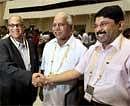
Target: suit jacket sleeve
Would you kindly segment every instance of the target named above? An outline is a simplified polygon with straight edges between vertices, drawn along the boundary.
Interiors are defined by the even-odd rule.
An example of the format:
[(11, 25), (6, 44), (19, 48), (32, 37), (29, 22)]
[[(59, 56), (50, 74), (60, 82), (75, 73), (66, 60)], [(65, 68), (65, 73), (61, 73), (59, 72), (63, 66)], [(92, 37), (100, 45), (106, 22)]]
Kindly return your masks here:
[(29, 85), (30, 85), (32, 77), (32, 72), (30, 71), (26, 71), (25, 68), (22, 58), (18, 50), (17, 49), (12, 43), (9, 39), (4, 39), (6, 40), (1, 40), (0, 43), (0, 71), (1, 71), (9, 75), (11, 78), (12, 79), (18, 82), (28, 86)]

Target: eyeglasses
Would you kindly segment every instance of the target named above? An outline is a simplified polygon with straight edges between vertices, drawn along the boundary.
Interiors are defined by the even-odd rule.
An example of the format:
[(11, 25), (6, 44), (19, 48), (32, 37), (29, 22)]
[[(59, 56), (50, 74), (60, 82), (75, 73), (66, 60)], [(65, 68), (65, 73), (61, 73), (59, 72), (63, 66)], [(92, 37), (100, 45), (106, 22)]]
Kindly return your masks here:
[(23, 26), (23, 24), (8, 24), (8, 26), (12, 28), (17, 27), (19, 28)]
[(99, 24), (95, 24), (94, 27), (95, 28), (101, 27), (102, 28), (107, 26), (112, 23), (114, 22), (107, 22), (103, 21), (105, 22), (101, 22), (101, 24), (97, 25)]
[(55, 22), (53, 25), (52, 23), (52, 27), (57, 27), (55, 26), (62, 27), (66, 25), (67, 24), (60, 23), (56, 24)]

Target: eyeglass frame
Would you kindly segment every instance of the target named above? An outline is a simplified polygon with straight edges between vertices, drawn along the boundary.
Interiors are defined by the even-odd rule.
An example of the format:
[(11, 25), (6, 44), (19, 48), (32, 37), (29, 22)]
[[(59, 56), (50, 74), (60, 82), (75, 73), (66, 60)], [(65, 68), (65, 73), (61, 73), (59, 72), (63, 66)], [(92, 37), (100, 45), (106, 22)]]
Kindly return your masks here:
[(23, 24), (21, 23), (17, 24), (8, 24), (9, 27), (14, 28), (15, 27), (19, 28), (23, 27)]
[(112, 21), (102, 21), (99, 25), (95, 24), (94, 23), (94, 27), (95, 29), (99, 27), (102, 28), (103, 28), (109, 25), (110, 24), (115, 22)]

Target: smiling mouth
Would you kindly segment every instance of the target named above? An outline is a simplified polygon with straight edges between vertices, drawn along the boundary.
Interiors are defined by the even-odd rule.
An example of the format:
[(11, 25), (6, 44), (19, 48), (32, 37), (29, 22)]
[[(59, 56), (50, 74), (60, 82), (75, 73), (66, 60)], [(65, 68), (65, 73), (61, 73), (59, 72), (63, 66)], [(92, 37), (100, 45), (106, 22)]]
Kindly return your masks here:
[(55, 32), (55, 34), (59, 35), (60, 34), (62, 33), (60, 32)]
[(99, 34), (96, 36), (102, 37), (105, 35), (103, 34)]

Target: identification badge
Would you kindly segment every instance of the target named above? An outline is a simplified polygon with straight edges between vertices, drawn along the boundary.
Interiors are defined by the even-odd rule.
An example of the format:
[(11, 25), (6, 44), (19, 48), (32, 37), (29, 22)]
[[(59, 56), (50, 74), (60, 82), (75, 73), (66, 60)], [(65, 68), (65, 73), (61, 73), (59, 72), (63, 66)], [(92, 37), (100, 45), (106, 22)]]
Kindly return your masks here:
[(93, 95), (94, 89), (94, 87), (90, 85), (87, 85), (87, 87), (86, 92), (91, 95)]
[(90, 86), (92, 85), (87, 85), (87, 88), (85, 94), (85, 98), (90, 102), (91, 102), (94, 90), (94, 87)]

